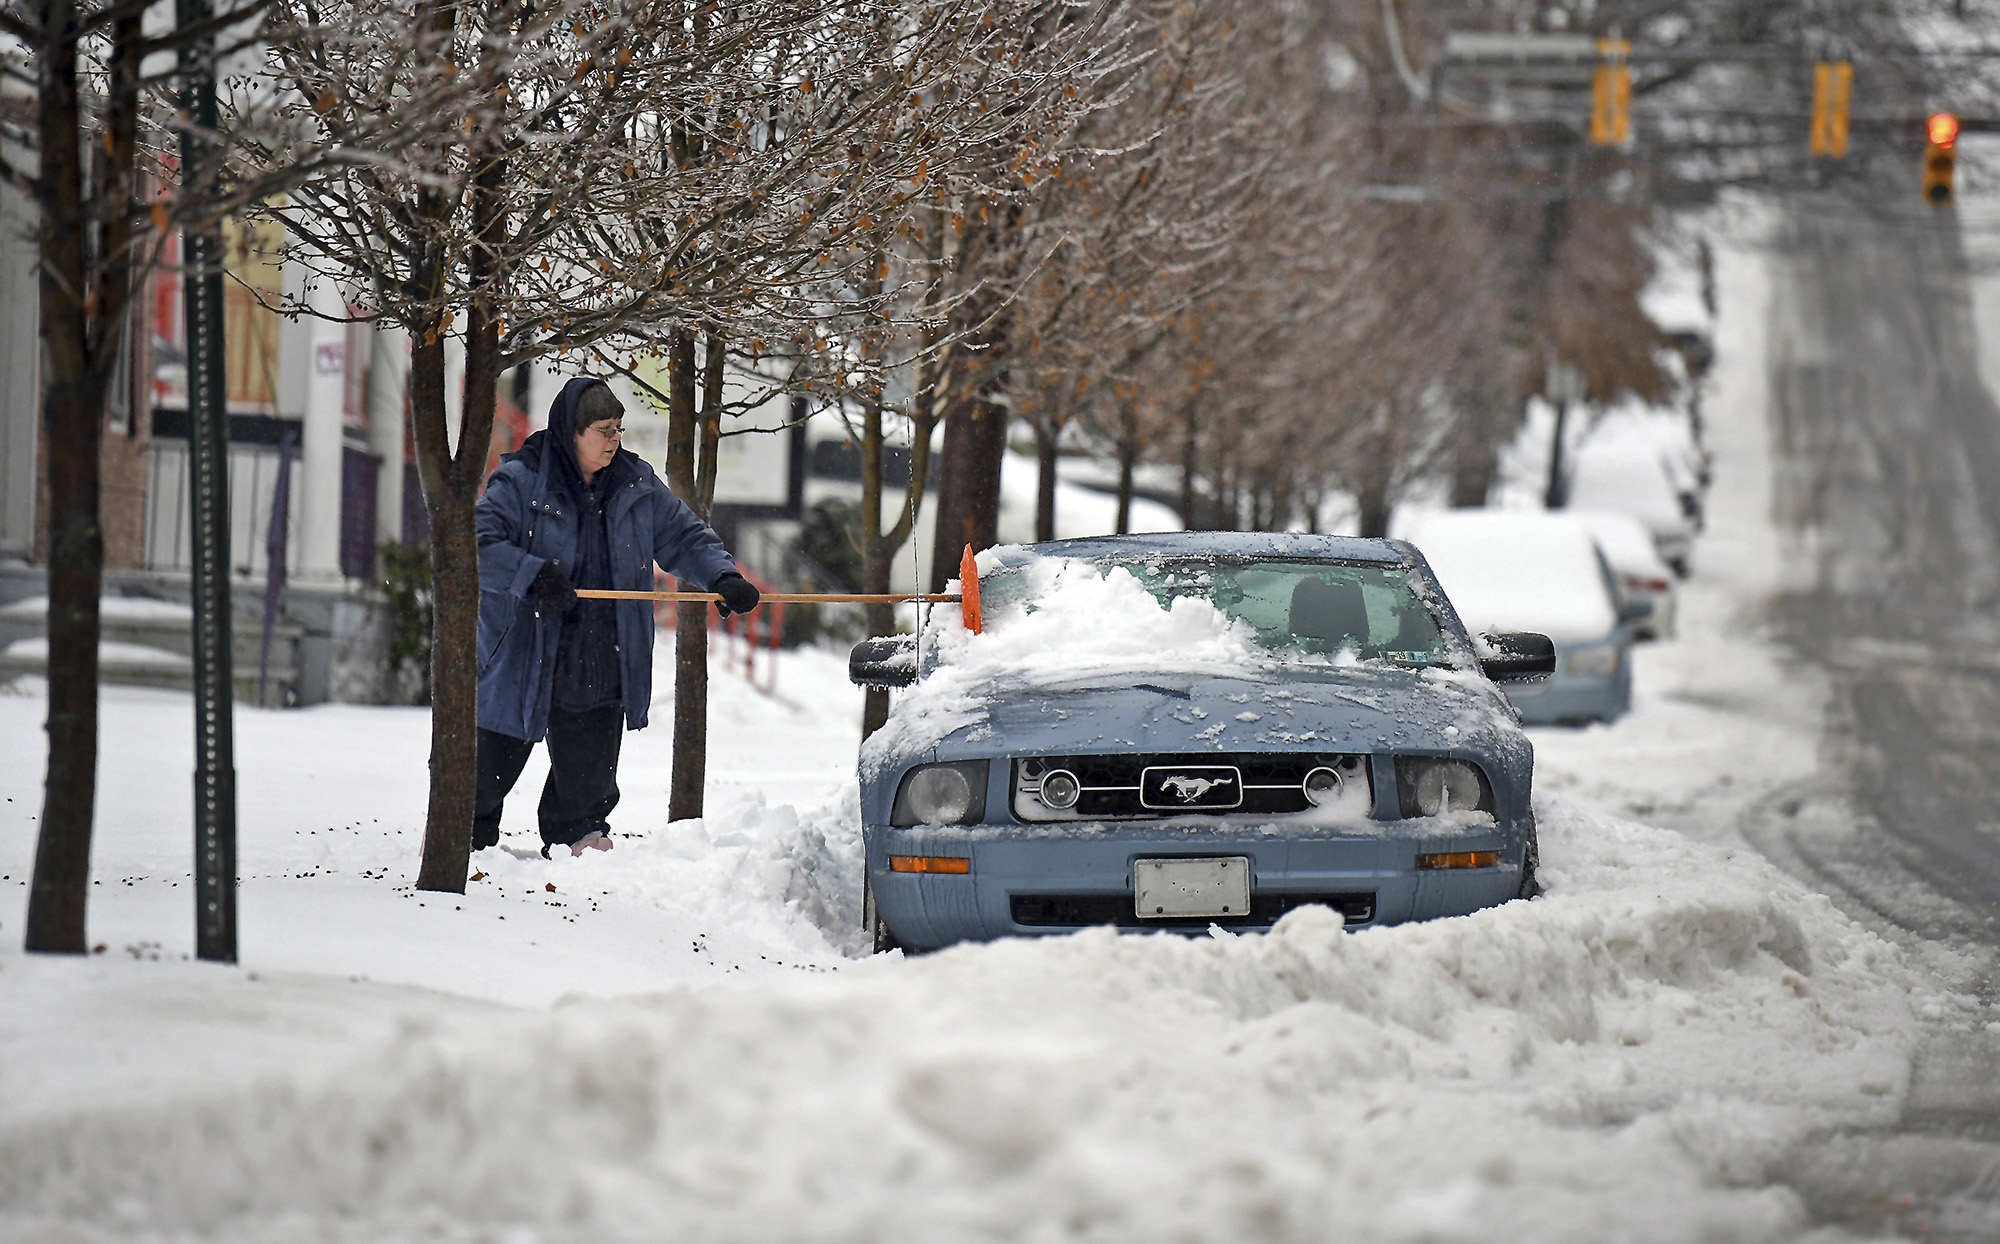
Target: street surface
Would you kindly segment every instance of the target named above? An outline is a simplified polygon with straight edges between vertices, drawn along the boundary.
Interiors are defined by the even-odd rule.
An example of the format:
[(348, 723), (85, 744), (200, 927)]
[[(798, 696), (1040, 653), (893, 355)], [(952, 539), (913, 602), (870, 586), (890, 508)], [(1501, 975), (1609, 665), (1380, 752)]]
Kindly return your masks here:
[[(1819, 774), (1771, 793), (1744, 814), (1744, 837), (1864, 923), (1918, 948), (1956, 986), (1981, 1000), (1988, 1021), (2000, 1014), (2000, 681), (2000, 409), (1981, 378), (1968, 257), (1953, 215), (1931, 212), (1900, 184), (1859, 203), (1829, 197), (1795, 204), (1776, 233), (1769, 335), (1775, 521), (1788, 542), (1787, 587), (1773, 610), (1778, 637), (1824, 677), (1829, 699)], [(1849, 1227), (1896, 1230), (1932, 1239), (2000, 1239), (2000, 1027), (1954, 1024), (1933, 1033), (1920, 1052), (1899, 1133), (1849, 1138), (1800, 1157), (1796, 1176), (1809, 1205)]]

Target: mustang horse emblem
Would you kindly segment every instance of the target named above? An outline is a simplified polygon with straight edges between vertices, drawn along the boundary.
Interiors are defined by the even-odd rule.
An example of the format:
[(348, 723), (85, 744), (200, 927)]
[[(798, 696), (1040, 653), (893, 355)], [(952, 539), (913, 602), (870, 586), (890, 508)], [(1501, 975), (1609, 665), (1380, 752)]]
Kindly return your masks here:
[(1230, 783), (1233, 779), (1228, 777), (1216, 778), (1202, 778), (1187, 776), (1174, 776), (1165, 778), (1161, 782), (1161, 788), (1177, 796), (1183, 803), (1191, 803), (1201, 797), (1214, 787)]

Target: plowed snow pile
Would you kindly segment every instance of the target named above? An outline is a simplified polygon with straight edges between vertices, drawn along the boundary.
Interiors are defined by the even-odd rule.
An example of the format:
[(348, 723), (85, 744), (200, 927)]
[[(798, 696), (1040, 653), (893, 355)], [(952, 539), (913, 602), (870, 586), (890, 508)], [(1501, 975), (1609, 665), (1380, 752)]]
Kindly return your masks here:
[(632, 1240), (1717, 1240), (1783, 1237), (1803, 1227), (1795, 1198), (1769, 1183), (1771, 1165), (1817, 1128), (1892, 1118), (1908, 1072), (1918, 980), (1897, 953), (1758, 859), (1546, 802), (1541, 811), (1548, 895), (1464, 918), (1349, 934), (1323, 909), (1300, 910), (1265, 937), (1079, 936), (855, 963), (833, 974), (740, 989), (691, 989), (521, 1013), (443, 999), (408, 1006), (399, 1028), (339, 1065), (212, 1080), (177, 1099), (0, 1113), (0, 1237), (9, 1240)]

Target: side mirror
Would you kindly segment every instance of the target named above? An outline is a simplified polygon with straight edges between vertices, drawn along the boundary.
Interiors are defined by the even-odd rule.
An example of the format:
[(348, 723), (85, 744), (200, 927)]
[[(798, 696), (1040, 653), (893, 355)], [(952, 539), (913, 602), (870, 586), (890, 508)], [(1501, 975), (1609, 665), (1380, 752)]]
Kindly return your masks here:
[(910, 686), (917, 680), (916, 641), (914, 635), (898, 635), (866, 639), (855, 645), (850, 654), (849, 667), (850, 681), (858, 685), (874, 688), (893, 688)]
[(1556, 652), (1554, 642), (1547, 635), (1525, 632), (1513, 632), (1479, 636), (1485, 651), (1480, 660), (1480, 667), (1483, 674), (1495, 683), (1524, 683), (1544, 680), (1556, 671)]
[(1622, 602), (1619, 608), (1619, 618), (1622, 623), (1630, 623), (1648, 620), (1654, 616), (1656, 605), (1652, 599), (1627, 599)]

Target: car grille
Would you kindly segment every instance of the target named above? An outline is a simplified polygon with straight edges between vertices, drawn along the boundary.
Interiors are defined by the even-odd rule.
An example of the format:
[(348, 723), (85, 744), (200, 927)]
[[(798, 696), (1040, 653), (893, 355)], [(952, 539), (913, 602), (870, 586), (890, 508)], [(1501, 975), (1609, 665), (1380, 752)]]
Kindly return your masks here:
[[(1259, 815), (1302, 813), (1313, 807), (1304, 791), (1304, 778), (1318, 768), (1330, 769), (1340, 776), (1339, 806), (1364, 817), (1373, 808), (1372, 777), (1366, 756), (1350, 754), (1266, 753), (1116, 754), (1026, 757), (1013, 761), (1012, 806), (1017, 818), (1034, 822), (1229, 813)], [(1048, 807), (1038, 794), (1044, 777), (1058, 769), (1074, 775), (1079, 789), (1073, 807)]]
[(1010, 913), (1015, 924), (1033, 927), (1086, 927), (1103, 925), (1156, 928), (1205, 928), (1209, 925), (1269, 926), (1294, 908), (1322, 904), (1340, 912), (1349, 925), (1365, 924), (1374, 918), (1375, 893), (1291, 894), (1253, 894), (1249, 914), (1235, 917), (1141, 918), (1136, 913), (1133, 895), (1129, 891), (1110, 894), (1010, 895)]

